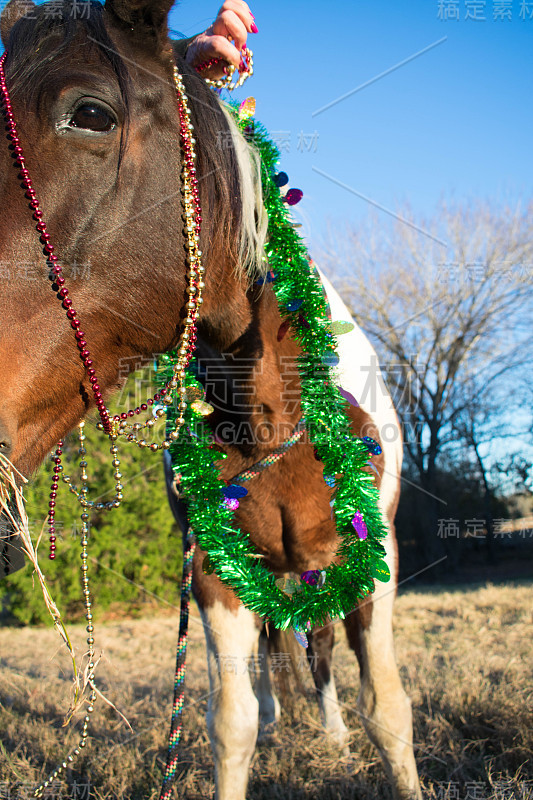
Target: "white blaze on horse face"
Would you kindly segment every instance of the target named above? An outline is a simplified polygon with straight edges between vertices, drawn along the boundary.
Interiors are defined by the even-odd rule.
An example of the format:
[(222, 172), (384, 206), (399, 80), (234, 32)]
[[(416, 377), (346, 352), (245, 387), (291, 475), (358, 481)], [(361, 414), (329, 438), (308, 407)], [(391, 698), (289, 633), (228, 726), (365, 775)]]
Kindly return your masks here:
[(253, 614), (241, 605), (236, 613), (228, 610), (219, 600), (213, 605), (201, 610), (207, 648), (210, 688), (207, 721), (215, 765), (216, 800), (245, 800), (249, 767), (255, 748), (258, 730), (259, 704), (253, 690), (248, 666), (252, 656), (257, 656), (260, 629)]

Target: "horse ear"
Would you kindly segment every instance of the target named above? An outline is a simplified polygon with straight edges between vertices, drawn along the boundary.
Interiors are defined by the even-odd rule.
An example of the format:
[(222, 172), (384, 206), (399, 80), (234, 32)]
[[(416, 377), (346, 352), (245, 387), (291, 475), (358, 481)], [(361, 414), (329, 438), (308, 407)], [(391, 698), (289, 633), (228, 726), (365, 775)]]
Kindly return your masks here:
[(156, 35), (158, 39), (164, 38), (168, 35), (167, 18), (175, 0), (106, 0), (105, 9), (131, 28), (137, 28), (152, 29)]
[(0, 19), (0, 34), (3, 45), (7, 49), (10, 31), (16, 22), (27, 14), (29, 14), (35, 7), (34, 3), (30, 0), (12, 0), (3, 8)]

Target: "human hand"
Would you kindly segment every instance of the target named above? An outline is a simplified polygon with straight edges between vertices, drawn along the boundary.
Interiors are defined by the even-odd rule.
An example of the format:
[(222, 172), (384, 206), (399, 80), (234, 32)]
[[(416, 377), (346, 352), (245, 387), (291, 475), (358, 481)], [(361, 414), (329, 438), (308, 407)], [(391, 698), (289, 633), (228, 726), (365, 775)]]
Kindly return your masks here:
[(213, 59), (220, 59), (219, 63), (213, 64), (202, 71), (202, 76), (215, 80), (222, 78), (228, 65), (232, 63), (237, 69), (242, 68), (242, 49), (246, 46), (248, 33), (257, 33), (258, 29), (255, 23), (254, 17), (247, 4), (244, 0), (225, 0), (214, 22), (206, 31), (195, 38), (187, 50), (186, 62), (192, 66), (197, 67)]

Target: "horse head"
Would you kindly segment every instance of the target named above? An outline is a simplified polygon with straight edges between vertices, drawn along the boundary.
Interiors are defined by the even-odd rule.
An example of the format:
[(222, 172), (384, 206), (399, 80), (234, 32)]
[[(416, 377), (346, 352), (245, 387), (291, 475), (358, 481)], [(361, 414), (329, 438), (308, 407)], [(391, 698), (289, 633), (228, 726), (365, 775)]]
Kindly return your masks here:
[[(26, 0), (10, 0), (1, 17), (1, 35), (6, 49), (5, 74), (18, 134), (32, 183), (98, 374), (99, 384), (105, 398), (118, 386), (120, 360), (167, 351), (175, 345), (180, 334), (186, 301), (187, 269), (180, 186), (181, 160), (177, 103), (173, 75), (175, 52), (167, 31), (167, 16), (173, 0), (106, 0), (105, 7), (94, 1), (66, 0), (59, 15), (56, 4), (28, 7)], [(24, 474), (35, 469), (53, 445), (85, 416), (94, 403), (88, 378), (47, 260), (46, 245), (24, 190), (9, 135), (0, 143), (0, 266), (3, 278), (0, 293), (0, 448)], [(238, 141), (227, 112), (195, 72), (179, 62), (190, 104), (197, 146), (197, 170), (203, 219), (200, 243), (206, 271), (202, 323), (220, 339), (243, 330), (249, 321), (242, 267), (255, 261), (259, 254), (253, 178), (244, 140)]]

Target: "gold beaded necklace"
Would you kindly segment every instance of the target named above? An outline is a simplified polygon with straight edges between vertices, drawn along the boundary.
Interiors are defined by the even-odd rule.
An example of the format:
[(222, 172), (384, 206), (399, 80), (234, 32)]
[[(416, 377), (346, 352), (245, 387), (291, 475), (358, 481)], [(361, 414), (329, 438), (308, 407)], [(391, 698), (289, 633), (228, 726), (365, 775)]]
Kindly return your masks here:
[[(157, 395), (167, 407), (173, 405), (175, 396), (179, 397), (179, 408), (174, 427), (167, 439), (149, 444), (137, 435), (143, 428), (152, 429), (156, 421), (154, 417), (147, 418), (144, 425), (137, 423), (129, 426), (127, 418), (114, 417), (108, 433), (115, 481), (115, 494), (113, 500), (103, 503), (88, 499), (89, 491), (85, 443), (84, 420), (78, 425), (80, 482), (79, 489), (72, 483), (70, 476), (62, 474), (61, 458), (63, 441), (56, 448), (53, 486), (54, 504), (48, 519), (54, 522), (57, 481), (60, 476), (82, 506), (81, 523), (81, 570), (87, 634), (87, 673), (86, 684), (89, 688), (88, 703), (78, 744), (34, 791), (34, 798), (41, 798), (50, 785), (75, 759), (86, 745), (90, 720), (98, 693), (95, 681), (95, 640), (88, 570), (88, 541), (90, 518), (88, 510), (109, 510), (119, 507), (123, 498), (117, 442), (121, 436), (143, 448), (149, 447), (151, 451), (168, 450), (172, 442), (179, 438), (179, 432), (185, 422), (184, 413), (187, 407), (186, 371), (194, 353), (196, 341), (196, 325), (202, 300), (204, 270), (199, 242), (201, 223), (201, 214), (195, 165), (196, 159), (194, 132), (187, 98), (182, 78), (174, 64), (173, 75), (177, 98), (180, 126), (180, 140), (183, 159), (181, 175), (182, 183), (183, 213), (188, 265), (187, 312), (183, 331), (180, 337), (171, 379), (167, 384), (165, 391)], [(156, 407), (156, 417), (163, 417), (166, 412), (162, 407)], [(98, 423), (99, 429), (105, 429), (105, 421)], [(53, 553), (55, 557), (55, 536), (53, 536)]]
[[(205, 287), (203, 279), (205, 271), (202, 262), (202, 253), (199, 247), (201, 216), (196, 174), (196, 154), (189, 106), (182, 77), (174, 64), (173, 74), (177, 97), (183, 158), (182, 171), (182, 184), (184, 231), (186, 239), (188, 270), (188, 282), (187, 293), (189, 298), (186, 305), (187, 315), (177, 348), (177, 356), (172, 375), (162, 399), (164, 405), (169, 406), (174, 403), (174, 397), (178, 395), (180, 413), (187, 409), (187, 391), (185, 385), (186, 370), (193, 356), (196, 340), (196, 325), (199, 315), (199, 309), (203, 302), (202, 292)], [(154, 427), (156, 420), (152, 417), (148, 418), (143, 425), (139, 423), (128, 424), (127, 413), (114, 418), (114, 432), (143, 448), (149, 447), (153, 451), (168, 450), (172, 442), (179, 438), (179, 432), (185, 421), (182, 412), (176, 417), (174, 430), (170, 432), (168, 439), (164, 439), (160, 442), (147, 443), (145, 439), (138, 439), (139, 432), (145, 428), (149, 430)], [(158, 418), (165, 416), (165, 410), (160, 407), (155, 409), (155, 414)]]

